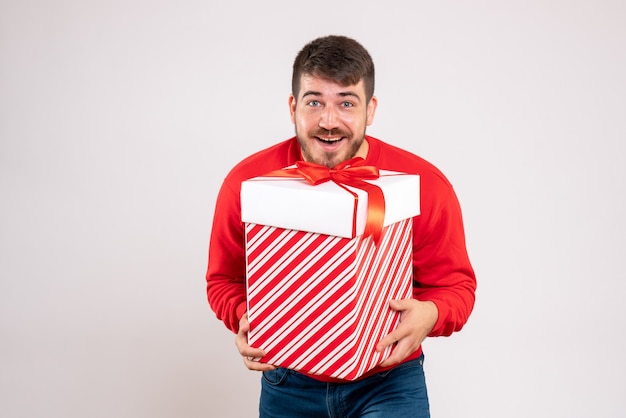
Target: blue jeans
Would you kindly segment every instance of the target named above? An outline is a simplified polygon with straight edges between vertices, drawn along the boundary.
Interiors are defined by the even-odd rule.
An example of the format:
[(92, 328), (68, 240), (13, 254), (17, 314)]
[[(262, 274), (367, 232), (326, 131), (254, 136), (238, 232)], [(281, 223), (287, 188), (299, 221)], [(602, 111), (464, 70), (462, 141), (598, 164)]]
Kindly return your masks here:
[(423, 355), (419, 358), (402, 364), (388, 371), (376, 374), (357, 381), (344, 383), (327, 383), (318, 381), (295, 371), (282, 368), (263, 373), (259, 411), (261, 418), (302, 418), (306, 417), (317, 418), (347, 418), (366, 417), (370, 418), (411, 417), (430, 418), (428, 398), (423, 367)]

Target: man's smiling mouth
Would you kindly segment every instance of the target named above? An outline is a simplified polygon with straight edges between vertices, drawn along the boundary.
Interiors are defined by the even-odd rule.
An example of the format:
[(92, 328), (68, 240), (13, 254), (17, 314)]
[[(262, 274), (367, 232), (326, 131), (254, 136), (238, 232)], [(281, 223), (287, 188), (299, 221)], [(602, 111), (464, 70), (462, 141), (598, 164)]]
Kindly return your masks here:
[(316, 139), (324, 143), (328, 144), (332, 144), (337, 143), (344, 139), (344, 137), (330, 138), (326, 138), (316, 137)]

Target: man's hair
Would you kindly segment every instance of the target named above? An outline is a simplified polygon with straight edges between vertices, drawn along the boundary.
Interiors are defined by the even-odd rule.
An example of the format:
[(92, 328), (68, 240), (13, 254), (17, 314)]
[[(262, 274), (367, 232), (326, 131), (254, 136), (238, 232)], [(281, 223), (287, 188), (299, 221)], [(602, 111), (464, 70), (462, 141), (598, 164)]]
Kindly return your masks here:
[(343, 86), (355, 85), (362, 79), (364, 83), (367, 103), (371, 99), (374, 93), (375, 75), (374, 65), (371, 56), (363, 46), (355, 40), (344, 36), (331, 35), (318, 38), (305, 45), (296, 57), (293, 65), (292, 84), (292, 95), (297, 98), (299, 93), (301, 76), (304, 74), (332, 80)]

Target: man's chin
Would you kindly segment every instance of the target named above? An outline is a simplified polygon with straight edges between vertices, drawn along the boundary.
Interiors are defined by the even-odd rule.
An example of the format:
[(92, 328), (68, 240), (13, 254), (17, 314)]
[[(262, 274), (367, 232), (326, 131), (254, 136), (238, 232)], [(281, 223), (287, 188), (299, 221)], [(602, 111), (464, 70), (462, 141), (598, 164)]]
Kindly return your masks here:
[(347, 156), (335, 155), (329, 156), (331, 155), (327, 155), (325, 156), (317, 159), (312, 162), (325, 166), (329, 168), (333, 168), (343, 162), (348, 160), (352, 158), (353, 157)]

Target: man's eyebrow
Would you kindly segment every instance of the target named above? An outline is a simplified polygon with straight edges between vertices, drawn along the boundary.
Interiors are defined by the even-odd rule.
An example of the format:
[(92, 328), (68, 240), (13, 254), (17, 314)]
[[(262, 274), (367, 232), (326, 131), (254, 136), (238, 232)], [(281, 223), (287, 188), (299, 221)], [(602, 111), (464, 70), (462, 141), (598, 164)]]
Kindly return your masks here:
[(355, 97), (356, 99), (360, 101), (361, 99), (359, 95), (358, 94), (351, 91), (347, 91), (345, 92), (340, 92), (338, 95), (342, 97)]
[(313, 96), (321, 96), (321, 92), (313, 91), (306, 91), (302, 96), (302, 98), (312, 95)]

